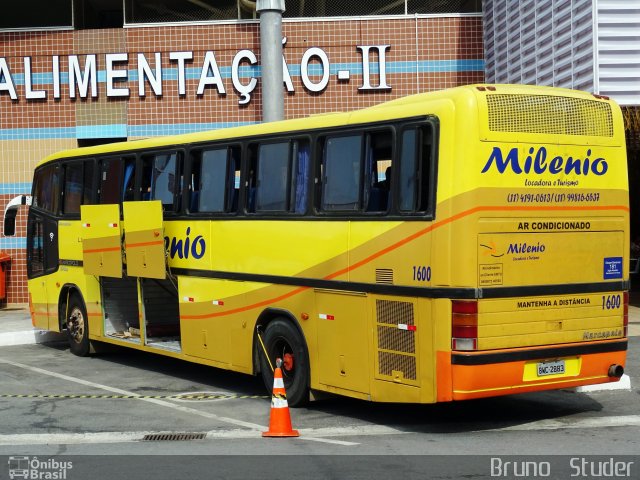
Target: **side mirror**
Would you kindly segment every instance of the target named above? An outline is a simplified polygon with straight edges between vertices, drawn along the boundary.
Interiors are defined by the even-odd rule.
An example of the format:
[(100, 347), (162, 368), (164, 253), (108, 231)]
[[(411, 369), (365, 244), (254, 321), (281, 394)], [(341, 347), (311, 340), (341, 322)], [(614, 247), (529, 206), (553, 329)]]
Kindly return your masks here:
[(8, 210), (5, 214), (3, 228), (3, 236), (15, 236), (15, 218), (17, 214), (17, 209), (11, 209), (13, 210)]
[(19, 207), (23, 205), (31, 205), (32, 197), (27, 195), (19, 195), (21, 196), (14, 197), (8, 204), (4, 212), (3, 235), (6, 236), (14, 236), (16, 227), (16, 218)]

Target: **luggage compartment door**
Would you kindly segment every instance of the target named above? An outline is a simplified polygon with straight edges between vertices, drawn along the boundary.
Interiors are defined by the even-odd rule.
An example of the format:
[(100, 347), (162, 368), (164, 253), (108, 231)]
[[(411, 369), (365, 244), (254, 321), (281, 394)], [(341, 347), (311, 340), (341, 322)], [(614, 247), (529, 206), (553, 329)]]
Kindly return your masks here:
[[(349, 390), (362, 393), (369, 394), (371, 389), (370, 368), (370, 355), (371, 331), (369, 325), (367, 302), (367, 297), (365, 293), (322, 290), (318, 289), (315, 292), (318, 315), (317, 327), (318, 355), (318, 360), (321, 367), (319, 371), (319, 382), (325, 385)], [(355, 343), (352, 339), (359, 339)]]
[(121, 226), (119, 207), (116, 203), (105, 205), (81, 205), (81, 214), (82, 232), (81, 236), (83, 253), (83, 266), (85, 274), (98, 276), (122, 278)]
[(165, 254), (163, 231), (163, 213), (161, 201), (123, 202), (125, 241), (126, 265), (128, 275), (146, 278), (166, 279)]

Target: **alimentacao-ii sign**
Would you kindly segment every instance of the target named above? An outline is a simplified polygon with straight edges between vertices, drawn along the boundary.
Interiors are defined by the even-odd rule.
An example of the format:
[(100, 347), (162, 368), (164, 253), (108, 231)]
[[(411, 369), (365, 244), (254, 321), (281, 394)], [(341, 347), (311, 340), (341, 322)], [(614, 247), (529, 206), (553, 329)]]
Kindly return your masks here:
[[(98, 55), (94, 54), (65, 56), (67, 68), (63, 70), (63, 57), (56, 55), (51, 56), (51, 72), (34, 74), (31, 57), (23, 57), (24, 72), (20, 78), (24, 86), (24, 99), (31, 100), (61, 99), (61, 85), (68, 84), (70, 98), (97, 98), (99, 93), (98, 80), (105, 83), (107, 97), (129, 97), (136, 94), (143, 98), (149, 93), (158, 97), (163, 96), (163, 82), (177, 79), (179, 96), (187, 96), (187, 75), (195, 68), (199, 73), (197, 86), (193, 94), (203, 97), (207, 89), (216, 89), (219, 95), (227, 95), (227, 88), (214, 51), (205, 51), (202, 63), (194, 64), (195, 59), (193, 51), (176, 51), (163, 55), (159, 52), (152, 54), (109, 53), (103, 55), (104, 71), (98, 71)], [(361, 56), (361, 63), (356, 70), (362, 77), (359, 91), (390, 90), (386, 75), (386, 54), (391, 45), (365, 45), (355, 47)], [(239, 105), (250, 103), (252, 93), (257, 85), (257, 57), (252, 50), (244, 49), (236, 52), (231, 65), (231, 80), (233, 88), (239, 97)], [(311, 92), (321, 92), (326, 89), (330, 79), (330, 61), (325, 51), (317, 46), (305, 50), (300, 62), (300, 75), (304, 87)], [(19, 100), (16, 79), (5, 57), (0, 57), (0, 97), (7, 95), (13, 100)], [(283, 81), (288, 92), (295, 92), (289, 67), (283, 56)], [(338, 82), (348, 82), (353, 72), (346, 68), (335, 71)], [(373, 73), (377, 74), (377, 85), (372, 84)], [(134, 70), (129, 70), (129, 64), (135, 64)], [(129, 86), (137, 83), (137, 91)], [(171, 70), (171, 75), (163, 75), (167, 70)], [(41, 77), (37, 82), (33, 77), (37, 75)], [(371, 60), (377, 56), (377, 61)]]

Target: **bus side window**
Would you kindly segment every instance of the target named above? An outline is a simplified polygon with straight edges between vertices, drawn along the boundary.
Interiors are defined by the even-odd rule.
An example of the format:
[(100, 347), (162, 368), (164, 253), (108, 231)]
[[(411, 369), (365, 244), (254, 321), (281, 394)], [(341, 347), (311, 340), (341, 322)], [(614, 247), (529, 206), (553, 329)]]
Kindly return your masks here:
[(59, 165), (48, 165), (36, 171), (33, 184), (33, 198), (32, 205), (52, 213), (58, 213), (59, 199), (60, 195), (59, 174)]
[(61, 194), (60, 177), (60, 170), (59, 165), (53, 165), (53, 171), (51, 175), (51, 189), (50, 204), (48, 210), (55, 214), (59, 212), (59, 206)]
[(122, 178), (123, 172), (122, 163), (122, 159), (118, 158), (114, 158), (110, 159), (104, 159), (100, 162), (99, 197), (99, 204), (119, 204), (121, 200), (120, 195), (122, 184)]
[(306, 213), (308, 195), (307, 188), (310, 165), (310, 149), (309, 142), (305, 140), (295, 140), (291, 141), (261, 144), (250, 148), (250, 172), (248, 186), (248, 212), (261, 212)]
[(225, 202), (228, 174), (228, 160), (229, 154), (228, 149), (225, 147), (200, 152), (198, 157), (194, 164), (192, 175), (193, 190), (191, 191), (190, 204), (190, 212), (206, 212), (217, 213), (225, 211)]
[(61, 213), (66, 214), (76, 214), (80, 213), (80, 205), (82, 204), (83, 194), (83, 162), (75, 162), (69, 163), (64, 166), (63, 208)]
[(178, 204), (181, 191), (181, 184), (182, 174), (178, 164), (178, 152), (172, 152), (170, 153), (161, 153), (143, 157), (143, 169), (141, 185), (141, 200), (161, 200), (164, 212), (172, 212), (177, 210), (180, 204)]
[(204, 151), (200, 151), (192, 150), (190, 156), (190, 163), (191, 165), (190, 176), (188, 184), (189, 198), (187, 206), (190, 213), (195, 213), (199, 212), (199, 206), (201, 190), (202, 162), (202, 158), (204, 154)]
[(124, 174), (123, 183), (122, 197), (122, 201), (133, 201), (135, 193), (135, 158), (125, 158)]
[(43, 176), (43, 171), (44, 170), (40, 169), (35, 171), (33, 180), (32, 185), (32, 206), (39, 207), (41, 203), (41, 197), (42, 193), (41, 192), (43, 184), (44, 177)]
[(293, 142), (292, 149), (292, 156), (294, 163), (292, 179), (291, 198), (290, 203), (294, 212), (298, 214), (306, 214), (308, 197), (308, 180), (311, 166), (310, 157), (310, 145), (308, 141), (304, 140)]
[(288, 211), (289, 207), (290, 189), (289, 191), (290, 179), (290, 146), (289, 142), (280, 142), (282, 143), (261, 144), (258, 148), (258, 153), (256, 165), (256, 184), (255, 207), (255, 212), (281, 212)]
[(435, 181), (433, 177), (435, 169), (433, 154), (434, 149), (433, 128), (428, 126), (405, 129), (402, 134), (399, 180), (399, 210), (404, 213), (430, 213), (433, 208), (433, 190)]
[(321, 211), (355, 211), (360, 210), (361, 202), (362, 154), (362, 135), (352, 135), (350, 136), (328, 137), (324, 143), (321, 170), (322, 174), (321, 183)]
[(387, 211), (389, 203), (391, 186), (392, 164), (392, 134), (388, 131), (376, 131), (368, 134), (367, 137), (366, 171), (369, 173), (366, 179), (368, 186), (366, 205), (367, 205), (366, 211), (371, 212), (383, 212)]
[(153, 157), (142, 157), (142, 167), (140, 191), (140, 200), (146, 201), (151, 200), (151, 185), (152, 179), (153, 161)]
[(233, 212), (237, 212), (238, 207), (240, 187), (241, 165), (241, 150), (239, 146), (235, 146), (230, 148), (230, 168), (228, 174), (228, 183), (227, 187), (229, 190), (229, 206), (228, 211)]
[(82, 204), (86, 205), (94, 203), (94, 196), (95, 188), (94, 181), (95, 162), (92, 160), (88, 160), (83, 162), (83, 185)]

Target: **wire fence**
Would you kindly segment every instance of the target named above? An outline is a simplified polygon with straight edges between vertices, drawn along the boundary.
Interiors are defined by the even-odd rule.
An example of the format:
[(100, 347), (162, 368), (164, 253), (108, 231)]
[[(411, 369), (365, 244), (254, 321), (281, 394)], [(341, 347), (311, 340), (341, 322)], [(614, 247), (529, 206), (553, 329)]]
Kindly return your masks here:
[[(258, 18), (255, 0), (125, 0), (123, 5), (121, 0), (33, 0), (27, 5), (11, 8), (0, 17), (0, 30), (15, 29), (66, 27), (79, 29), (90, 28), (113, 28), (128, 24), (143, 24), (193, 22), (202, 22)], [(286, 0), (284, 18), (332, 17), (464, 13), (478, 13), (482, 11), (482, 0), (357, 0), (353, 1), (337, 0)]]
[[(355, 1), (335, 0), (286, 0), (285, 18), (389, 15), (433, 14), (452, 13), (477, 13), (482, 11), (482, 0), (359, 0)], [(125, 0), (125, 24), (147, 23), (210, 21), (257, 18), (255, 0)]]

